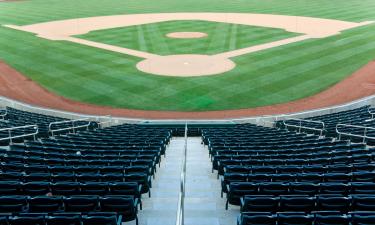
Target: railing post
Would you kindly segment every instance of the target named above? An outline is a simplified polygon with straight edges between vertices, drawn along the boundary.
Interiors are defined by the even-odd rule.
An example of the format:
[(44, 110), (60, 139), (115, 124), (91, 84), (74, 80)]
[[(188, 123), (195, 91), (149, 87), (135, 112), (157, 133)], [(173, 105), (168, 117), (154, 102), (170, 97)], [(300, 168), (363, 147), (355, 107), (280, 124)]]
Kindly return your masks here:
[(367, 128), (366, 126), (364, 130), (363, 143), (366, 143), (367, 129)]
[(8, 133), (10, 141), (10, 144), (13, 144), (11, 134), (11, 130), (9, 128)]

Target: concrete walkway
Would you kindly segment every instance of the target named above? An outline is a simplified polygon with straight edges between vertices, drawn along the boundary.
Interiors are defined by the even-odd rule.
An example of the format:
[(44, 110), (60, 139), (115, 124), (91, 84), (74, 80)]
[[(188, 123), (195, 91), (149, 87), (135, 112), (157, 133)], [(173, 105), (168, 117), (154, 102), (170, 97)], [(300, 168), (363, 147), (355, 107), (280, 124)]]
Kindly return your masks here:
[[(201, 144), (201, 138), (188, 138), (188, 144), (187, 167), (186, 194), (185, 203), (185, 225), (235, 225), (237, 216), (240, 214), (239, 207), (230, 206), (228, 211), (225, 210), (225, 198), (221, 199), (220, 194), (221, 186), (216, 173), (211, 173), (211, 162), (209, 158), (207, 148)], [(184, 142), (184, 138), (173, 138), (166, 152), (166, 158), (163, 158), (161, 166), (157, 171), (155, 180), (153, 180), (152, 197), (149, 199), (147, 195), (143, 195), (143, 210), (138, 213), (139, 225), (175, 225), (179, 190), (180, 174), (182, 166), (182, 162)], [(129, 225), (135, 224), (135, 220), (124, 224)]]

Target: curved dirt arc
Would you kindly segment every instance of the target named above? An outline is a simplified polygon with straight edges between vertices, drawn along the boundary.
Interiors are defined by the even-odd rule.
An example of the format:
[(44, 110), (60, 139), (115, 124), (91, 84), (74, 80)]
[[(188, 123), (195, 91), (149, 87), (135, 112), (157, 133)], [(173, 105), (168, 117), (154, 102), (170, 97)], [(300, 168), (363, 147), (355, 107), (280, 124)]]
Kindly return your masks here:
[(71, 112), (95, 115), (108, 115), (131, 118), (158, 119), (226, 119), (268, 115), (285, 114), (321, 108), (345, 103), (375, 94), (375, 64), (374, 60), (341, 82), (322, 92), (313, 96), (298, 100), (286, 103), (248, 109), (196, 112), (151, 111), (124, 109), (119, 109), (108, 107), (94, 105), (70, 100), (52, 93), (29, 79), (9, 66), (5, 63), (0, 61), (0, 95), (29, 104), (54, 109)]
[[(144, 59), (143, 63), (138, 64), (137, 68), (144, 72), (156, 75), (160, 75), (182, 77), (211, 75), (220, 74), (234, 68), (230, 58), (268, 49), (313, 38), (323, 38), (339, 34), (343, 31), (349, 29), (370, 24), (371, 21), (359, 23), (336, 20), (297, 16), (243, 13), (153, 13), (149, 14), (140, 14), (122, 15), (104, 16), (54, 21), (23, 26), (5, 25), (6, 27), (33, 33), (39, 37), (51, 40), (63, 40), (120, 53), (135, 56)], [(91, 31), (123, 27), (169, 21), (176, 20), (202, 20), (214, 22), (228, 23), (263, 27), (283, 29), (287, 31), (301, 34), (298, 36), (267, 43), (220, 53), (211, 56), (224, 63), (211, 63), (211, 58), (207, 57), (203, 60), (206, 67), (196, 62), (196, 54), (189, 59), (187, 54), (183, 56), (177, 55), (172, 55), (168, 56), (171, 60), (176, 62), (176, 69), (170, 69), (168, 64), (164, 63), (165, 57), (160, 55), (122, 47), (82, 39), (74, 36), (85, 34)], [(194, 65), (193, 61), (198, 65), (194, 68), (186, 65)], [(181, 62), (181, 57), (184, 57), (185, 62)], [(184, 32), (182, 36), (188, 34)], [(195, 70), (189, 73), (191, 69)]]

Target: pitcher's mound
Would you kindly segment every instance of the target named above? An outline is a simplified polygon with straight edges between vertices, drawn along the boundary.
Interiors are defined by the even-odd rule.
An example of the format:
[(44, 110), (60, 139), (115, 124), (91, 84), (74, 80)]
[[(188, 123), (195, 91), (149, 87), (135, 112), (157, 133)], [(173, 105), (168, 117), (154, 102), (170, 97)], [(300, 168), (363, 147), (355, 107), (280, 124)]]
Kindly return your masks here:
[(229, 59), (224, 58), (216, 56), (202, 55), (187, 55), (179, 55), (159, 56), (146, 59), (142, 61), (137, 64), (137, 69), (144, 72), (152, 74), (167, 76), (172, 76), (187, 77), (196, 76), (213, 75), (223, 73), (231, 70), (235, 67), (235, 63)]
[(209, 36), (205, 33), (201, 32), (175, 32), (171, 33), (168, 33), (166, 36), (170, 38), (187, 39), (199, 38), (203, 38)]

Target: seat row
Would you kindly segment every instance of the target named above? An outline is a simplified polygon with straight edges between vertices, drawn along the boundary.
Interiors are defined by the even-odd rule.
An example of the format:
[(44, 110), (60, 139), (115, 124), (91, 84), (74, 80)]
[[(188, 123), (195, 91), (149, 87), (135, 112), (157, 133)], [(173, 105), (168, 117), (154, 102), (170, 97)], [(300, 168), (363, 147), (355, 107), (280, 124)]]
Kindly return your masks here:
[(0, 181), (0, 195), (28, 195), (32, 196), (41, 195), (46, 195), (48, 194), (65, 196), (78, 195), (133, 195), (138, 198), (141, 198), (141, 194), (144, 193), (143, 185), (139, 184), (135, 182), (88, 182), (84, 183), (72, 182), (58, 182), (54, 183), (44, 182), (33, 182), (25, 183), (13, 181)]
[(108, 196), (87, 195), (83, 196), (71, 196), (67, 197), (55, 196), (37, 196), (33, 197), (25, 196), (0, 196), (0, 213), (54, 213), (83, 212), (87, 213), (92, 212), (115, 212), (123, 216), (124, 221), (137, 220), (137, 215), (138, 199), (136, 199), (132, 196), (120, 195), (122, 196)]
[(284, 183), (268, 182), (262, 183), (240, 182), (231, 182), (227, 187), (227, 195), (226, 208), (228, 208), (228, 204), (236, 205), (240, 205), (240, 198), (246, 195), (272, 195), (276, 196), (283, 195), (305, 195), (314, 196), (318, 194), (339, 194), (343, 195), (356, 194), (375, 194), (375, 183), (369, 182), (336, 183), (320, 183), (318, 184), (306, 182), (290, 183)]
[(76, 213), (71, 212), (67, 213), (24, 213), (8, 215), (6, 214), (0, 214), (0, 225), (95, 225), (121, 225), (123, 221), (123, 216), (119, 215), (115, 212), (98, 212), (80, 213)]
[(61, 173), (29, 173), (29, 174), (17, 172), (0, 172), (0, 181), (9, 181), (32, 182), (38, 181), (47, 182), (59, 182), (63, 181), (76, 182), (90, 182), (88, 181), (95, 182), (123, 182), (135, 180), (140, 182), (142, 178), (150, 183), (149, 176), (142, 175), (145, 173), (140, 173), (136, 172), (130, 173), (125, 174), (120, 172), (116, 173), (117, 172), (111, 173), (75, 173), (71, 172)]
[(274, 213), (279, 212), (301, 212), (324, 211), (337, 211), (345, 213), (351, 211), (375, 211), (375, 195), (351, 195), (347, 196), (328, 194), (326, 195), (318, 195), (314, 196), (302, 195), (285, 195), (280, 196), (258, 195), (247, 195), (241, 198), (241, 212), (272, 212)]
[(265, 213), (258, 212), (260, 213), (243, 213), (239, 216), (237, 221), (237, 225), (303, 225), (373, 225), (375, 220), (375, 212), (349, 212), (348, 214), (344, 214), (337, 212), (324, 212), (304, 213), (292, 212), (288, 213), (284, 212), (275, 214), (264, 212)]
[(226, 185), (230, 184), (232, 182), (284, 182), (309, 182), (313, 183), (334, 182), (348, 183), (353, 182), (375, 182), (375, 172), (357, 172), (353, 173), (326, 173), (322, 174), (316, 173), (298, 173), (294, 174), (290, 173), (280, 174), (253, 174), (231, 173), (226, 173), (221, 177), (221, 181), (222, 187), (225, 190)]
[(38, 164), (28, 165), (20, 163), (0, 163), (0, 170), (4, 172), (19, 172), (32, 173), (36, 172), (53, 173), (67, 172), (74, 173), (102, 173), (102, 174), (110, 172), (117, 173), (122, 173), (124, 174), (137, 172), (138, 173), (153, 174), (156, 167), (149, 164), (153, 161), (148, 161), (141, 160), (143, 161), (136, 161), (130, 162), (130, 165), (122, 165), (100, 166), (88, 166), (90, 165), (82, 166), (76, 166), (54, 165), (44, 165)]
[(260, 173), (265, 174), (301, 173), (331, 173), (340, 172), (344, 173), (359, 172), (371, 172), (375, 170), (375, 163), (368, 164), (370, 163), (354, 163), (352, 164), (346, 164), (324, 165), (312, 166), (308, 165), (302, 166), (251, 166), (231, 165), (227, 165), (223, 168), (225, 173), (235, 173), (252, 174), (256, 174)]

